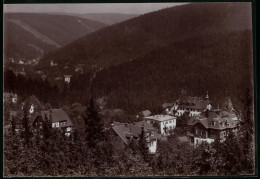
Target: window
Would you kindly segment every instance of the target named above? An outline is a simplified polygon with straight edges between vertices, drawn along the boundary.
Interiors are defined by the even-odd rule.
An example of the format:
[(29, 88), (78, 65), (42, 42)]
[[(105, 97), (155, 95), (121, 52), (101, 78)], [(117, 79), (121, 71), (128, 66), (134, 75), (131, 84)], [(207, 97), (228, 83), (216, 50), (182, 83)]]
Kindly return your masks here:
[(59, 127), (59, 122), (56, 122), (56, 127)]
[(165, 123), (168, 124), (168, 122)]
[(52, 127), (54, 128), (55, 127), (55, 123), (52, 123)]
[(171, 119), (169, 122), (170, 123), (172, 123)]

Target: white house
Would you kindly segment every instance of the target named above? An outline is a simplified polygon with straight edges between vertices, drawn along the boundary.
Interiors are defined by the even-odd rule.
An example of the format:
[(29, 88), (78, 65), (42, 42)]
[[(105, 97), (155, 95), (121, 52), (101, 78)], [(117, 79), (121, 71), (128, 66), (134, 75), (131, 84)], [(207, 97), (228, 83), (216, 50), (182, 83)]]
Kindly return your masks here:
[(71, 75), (64, 75), (64, 80), (66, 83), (70, 83), (71, 79)]
[(17, 94), (14, 94), (14, 96), (12, 96), (12, 102), (15, 103), (16, 103), (18, 98), (17, 99)]
[(189, 112), (189, 116), (200, 116), (201, 113), (207, 109), (211, 111), (212, 107), (209, 99), (208, 92), (205, 98), (201, 97), (184, 96), (182, 95), (179, 99), (174, 102), (167, 105), (165, 105), (165, 110), (168, 115), (178, 116), (182, 116), (185, 112)]
[(151, 116), (145, 117), (146, 121), (150, 124), (154, 125), (156, 122), (159, 126), (159, 132), (163, 135), (169, 135), (170, 130), (173, 130), (176, 126), (176, 118), (175, 116), (165, 115), (155, 115)]
[(34, 114), (34, 105), (32, 104), (29, 111), (31, 115), (33, 112)]

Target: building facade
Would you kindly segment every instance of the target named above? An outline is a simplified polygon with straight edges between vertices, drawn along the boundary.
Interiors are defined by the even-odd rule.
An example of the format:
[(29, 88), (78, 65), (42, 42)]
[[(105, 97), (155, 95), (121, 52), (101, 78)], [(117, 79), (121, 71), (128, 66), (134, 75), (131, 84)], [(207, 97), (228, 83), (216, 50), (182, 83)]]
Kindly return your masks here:
[(207, 109), (210, 110), (212, 109), (212, 106), (210, 102), (208, 94), (207, 94), (205, 98), (201, 97), (195, 97), (183, 95), (177, 100), (172, 103), (165, 103), (163, 106), (167, 115), (177, 116), (181, 116), (186, 112), (188, 112), (189, 116), (198, 116)]
[(44, 119), (45, 120), (50, 120), (51, 122), (52, 128), (57, 128), (61, 130), (65, 133), (66, 136), (70, 136), (71, 134), (73, 124), (72, 123), (70, 119), (63, 109), (52, 109), (45, 111), (41, 111), (40, 114), (36, 115), (35, 119), (32, 124), (34, 132), (37, 133), (41, 133), (41, 131)]
[(234, 118), (234, 114), (231, 114), (225, 111), (219, 111), (221, 110), (212, 111), (208, 110), (200, 116), (195, 116), (190, 119), (188, 123), (189, 129), (189, 133), (188, 131), (187, 135), (191, 143), (195, 145), (201, 144), (203, 142), (207, 142), (209, 143), (214, 142), (215, 139), (219, 137), (220, 141), (224, 141), (228, 135), (232, 132), (236, 133), (238, 129), (238, 127), (239, 121)]
[(142, 130), (144, 130), (147, 144), (150, 153), (153, 154), (156, 152), (157, 148), (157, 141), (160, 136), (154, 127), (143, 120), (143, 121), (138, 122), (130, 124), (126, 123), (114, 122), (111, 124), (110, 134), (115, 136), (119, 137), (121, 142), (125, 145), (130, 145), (130, 143), (134, 140), (138, 141)]
[(71, 79), (71, 75), (64, 75), (64, 80), (66, 83), (70, 83)]
[(172, 132), (176, 126), (176, 118), (175, 116), (165, 115), (152, 115), (154, 116), (149, 116), (144, 118), (147, 122), (148, 123), (154, 126), (156, 126), (156, 124), (159, 130), (160, 134), (165, 135), (169, 135), (171, 130)]

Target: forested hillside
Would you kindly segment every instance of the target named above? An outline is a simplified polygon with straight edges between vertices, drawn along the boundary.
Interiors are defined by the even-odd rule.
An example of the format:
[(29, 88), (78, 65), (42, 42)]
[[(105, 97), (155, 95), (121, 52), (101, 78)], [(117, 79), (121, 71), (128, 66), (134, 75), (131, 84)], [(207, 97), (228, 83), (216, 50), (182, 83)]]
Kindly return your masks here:
[(230, 96), (237, 110), (242, 110), (242, 101), (247, 88), (252, 89), (252, 65), (253, 61), (252, 56), (252, 33), (249, 31), (235, 32), (196, 37), (179, 42), (174, 43), (166, 47), (154, 51), (141, 58), (102, 70), (98, 72), (93, 84), (93, 91), (97, 96), (108, 96), (110, 100), (110, 105), (116, 108), (122, 108), (131, 112), (137, 112), (143, 110), (155, 108), (165, 102), (172, 102), (177, 99), (181, 92), (181, 89), (185, 89), (189, 95), (199, 96), (197, 95), (205, 96), (208, 91), (214, 106), (221, 105), (225, 97)]
[(100, 22), (83, 18), (64, 15), (55, 15), (39, 13), (5, 13), (4, 16), (4, 37), (5, 53), (5, 57), (22, 58), (27, 58), (38, 57), (49, 51), (67, 44), (79, 38), (97, 30), (107, 25)]
[[(148, 109), (155, 111), (165, 102), (172, 102), (177, 99), (182, 89), (185, 89), (189, 95), (200, 96), (205, 96), (207, 90), (214, 105), (221, 105), (224, 98), (230, 96), (236, 110), (242, 110), (244, 95), (247, 88), (252, 91), (252, 34), (249, 30), (241, 32), (235, 32), (209, 35), (192, 38), (179, 42), (174, 43), (166, 47), (155, 50), (143, 57), (129, 62), (103, 69), (97, 73), (92, 85), (93, 87), (92, 92), (94, 98), (107, 96), (109, 100), (108, 105), (112, 108), (119, 108), (127, 111), (131, 114)], [(37, 97), (46, 103), (57, 101), (61, 104), (85, 103), (89, 97), (89, 79), (92, 75), (87, 73), (72, 77), (70, 85), (58, 93), (55, 96), (49, 88), (38, 89), (33, 87), (31, 80), (23, 82), (20, 78), (15, 80), (18, 82), (12, 83), (14, 76), (10, 79), (9, 75), (5, 74), (5, 91), (12, 91), (22, 95), (25, 91), (28, 95), (36, 94)], [(44, 90), (44, 95), (38, 96), (38, 92)], [(29, 85), (22, 85), (24, 83)], [(14, 85), (19, 83), (20, 85)]]
[(48, 70), (50, 60), (55, 59), (55, 61), (62, 65), (68, 63), (68, 66), (73, 67), (77, 64), (85, 64), (87, 70), (95, 65), (99, 68), (122, 63), (142, 56), (151, 51), (160, 47), (169, 45), (175, 41), (180, 41), (192, 37), (197, 37), (220, 32), (228, 32), (240, 30), (251, 29), (251, 8), (249, 3), (194, 3), (186, 5), (169, 8), (146, 14), (102, 29), (84, 37), (68, 45), (46, 55), (41, 59), (39, 67), (42, 70)]

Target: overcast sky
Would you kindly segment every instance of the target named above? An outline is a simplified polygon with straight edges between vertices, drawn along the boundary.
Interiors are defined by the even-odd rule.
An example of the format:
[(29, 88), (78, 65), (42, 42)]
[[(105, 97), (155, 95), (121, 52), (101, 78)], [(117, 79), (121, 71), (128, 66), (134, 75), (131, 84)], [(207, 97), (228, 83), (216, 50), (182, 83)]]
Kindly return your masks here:
[(110, 3), (95, 4), (91, 3), (93, 4), (5, 4), (4, 7), (4, 12), (48, 12), (69, 13), (115, 13), (136, 14), (143, 14), (149, 12), (154, 11), (165, 8), (174, 6), (179, 5), (186, 4), (184, 3), (114, 3), (116, 4)]

